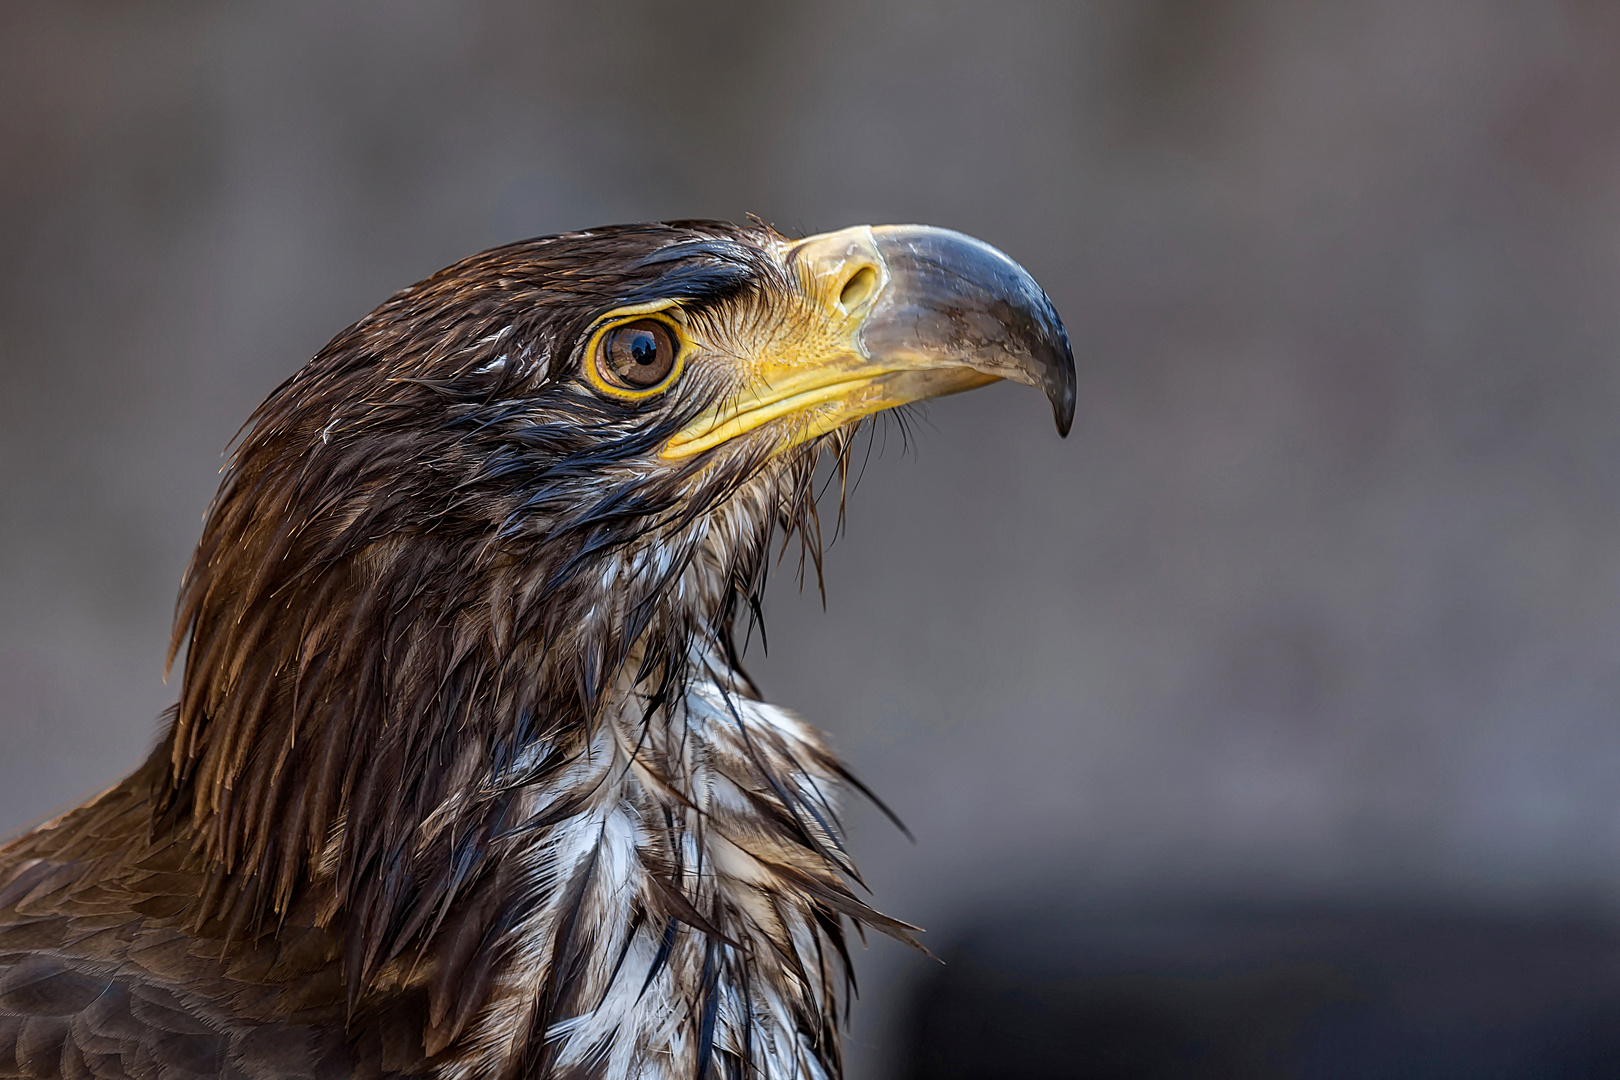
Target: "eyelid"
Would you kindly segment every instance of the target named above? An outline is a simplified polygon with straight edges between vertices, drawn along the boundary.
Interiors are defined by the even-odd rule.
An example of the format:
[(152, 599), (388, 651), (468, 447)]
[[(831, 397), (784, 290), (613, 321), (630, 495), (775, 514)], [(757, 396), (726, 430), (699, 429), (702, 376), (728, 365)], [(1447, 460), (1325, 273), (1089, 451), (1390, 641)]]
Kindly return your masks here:
[[(624, 401), (644, 400), (665, 392), (679, 379), (687, 359), (695, 347), (681, 322), (675, 318), (672, 309), (679, 311), (674, 300), (661, 300), (645, 304), (627, 306), (607, 313), (596, 323), (586, 341), (582, 365), (588, 383), (599, 393)], [(661, 322), (669, 330), (676, 351), (669, 375), (654, 386), (644, 388), (627, 388), (610, 382), (601, 375), (598, 366), (603, 340), (614, 328), (646, 319)]]

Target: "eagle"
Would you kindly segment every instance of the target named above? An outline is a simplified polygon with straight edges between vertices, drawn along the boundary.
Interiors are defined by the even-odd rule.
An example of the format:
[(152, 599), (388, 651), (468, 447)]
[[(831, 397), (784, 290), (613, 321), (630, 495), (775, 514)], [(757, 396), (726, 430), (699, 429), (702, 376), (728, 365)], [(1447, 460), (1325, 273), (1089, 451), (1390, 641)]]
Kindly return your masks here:
[(289, 1079), (295, 1077), (835, 1079), (853, 979), (845, 935), (871, 927), (909, 940), (912, 928), (871, 908), (841, 833), (840, 794), (865, 791), (815, 728), (764, 699), (739, 662), (767, 577), (794, 537), (819, 571), (818, 493), (848, 479), (854, 433), (878, 412), (1007, 379), (1042, 389), (1065, 436), (1076, 398), (1072, 347), (1051, 301), (1029, 274), (996, 248), (949, 229), (860, 226), (794, 240), (757, 221), (636, 223), (515, 242), (465, 259), (393, 296), (341, 333), (267, 397), (242, 429), (181, 586), (168, 663), (184, 652), (178, 696), (151, 757), (118, 784), (0, 847), (0, 1077)]

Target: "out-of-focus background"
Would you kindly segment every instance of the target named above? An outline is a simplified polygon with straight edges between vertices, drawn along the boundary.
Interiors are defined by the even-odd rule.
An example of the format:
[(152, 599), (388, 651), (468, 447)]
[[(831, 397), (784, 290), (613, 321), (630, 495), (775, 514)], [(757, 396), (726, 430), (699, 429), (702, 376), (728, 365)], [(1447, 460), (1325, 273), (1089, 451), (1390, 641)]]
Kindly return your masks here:
[(175, 689), (160, 680), (173, 596), (230, 437), (264, 393), (387, 294), (463, 255), (511, 239), (618, 221), (755, 213), (788, 232), (914, 220), (970, 231), (1014, 255), (1045, 285), (1072, 331), (1081, 379), (1075, 435), (1060, 443), (1040, 395), (1008, 386), (934, 403), (908, 449), (888, 425), (827, 563), (827, 610), (782, 574), (770, 598), (770, 655), (751, 654), (767, 693), (818, 722), (917, 834), (913, 847), (867, 808), (853, 811), (855, 841), (880, 907), (923, 926), (944, 966), (881, 941), (863, 954), (851, 1049), (853, 1077), (1611, 1075), (1620, 1043), (1620, 5), (1592, 2), (1202, 0), (1023, 3), (301, 2), (51, 2), (0, 6), (0, 717), (0, 830), (9, 831), (114, 779), (142, 756)]

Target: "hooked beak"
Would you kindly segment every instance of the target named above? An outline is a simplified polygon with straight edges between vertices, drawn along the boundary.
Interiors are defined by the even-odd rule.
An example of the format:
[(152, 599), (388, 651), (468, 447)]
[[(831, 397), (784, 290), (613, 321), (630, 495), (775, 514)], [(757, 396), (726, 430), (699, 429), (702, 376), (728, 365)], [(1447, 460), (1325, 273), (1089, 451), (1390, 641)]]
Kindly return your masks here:
[(739, 391), (698, 417), (664, 446), (663, 457), (683, 459), (779, 420), (783, 448), (798, 445), (878, 411), (1007, 379), (1042, 389), (1050, 401), (1059, 435), (1068, 435), (1075, 405), (1075, 367), (1067, 334), (1048, 297), (1028, 273), (1000, 251), (962, 233), (926, 226), (854, 227), (805, 239), (785, 249), (784, 265), (810, 308), (798, 331), (747, 366)]

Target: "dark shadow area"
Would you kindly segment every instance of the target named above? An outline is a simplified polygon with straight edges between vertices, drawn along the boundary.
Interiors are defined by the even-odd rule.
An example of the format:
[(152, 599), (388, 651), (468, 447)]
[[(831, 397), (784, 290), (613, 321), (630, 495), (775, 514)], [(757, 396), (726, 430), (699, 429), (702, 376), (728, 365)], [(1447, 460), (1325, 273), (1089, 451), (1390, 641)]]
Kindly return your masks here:
[(1515, 917), (1438, 910), (1252, 909), (1216, 910), (989, 920), (961, 935), (940, 966), (915, 989), (902, 1037), (899, 1075), (915, 1080), (1039, 1080), (1046, 1078), (1298, 1078), (1310, 1080), (1415, 1077), (1445, 1080), (1620, 1077), (1620, 926), (1596, 919)]

